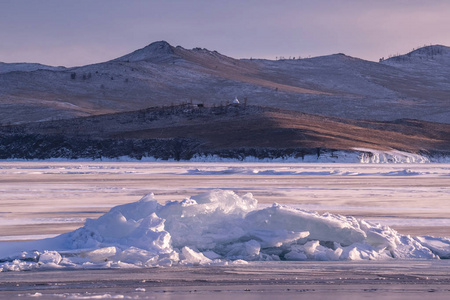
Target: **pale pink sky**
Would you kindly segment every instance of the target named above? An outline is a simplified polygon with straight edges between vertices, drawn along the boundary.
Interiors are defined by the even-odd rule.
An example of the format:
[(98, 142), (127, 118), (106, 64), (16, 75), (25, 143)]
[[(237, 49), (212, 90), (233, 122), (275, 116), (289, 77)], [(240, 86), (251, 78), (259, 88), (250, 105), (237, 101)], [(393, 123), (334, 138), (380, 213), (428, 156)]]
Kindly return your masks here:
[(186, 48), (203, 47), (236, 58), (263, 58), (274, 59), (278, 56), (300, 56), (305, 57), (341, 53), (369, 60), (377, 61), (379, 57), (400, 53), (406, 53), (420, 46), (432, 44), (450, 45), (450, 0), (376, 0), (286, 0), (271, 1), (265, 0), (171, 0), (161, 1), (121, 0), (0, 0), (0, 62), (35, 62), (52, 65), (74, 66), (105, 61), (121, 56), (159, 40), (165, 40), (175, 46), (180, 45)]

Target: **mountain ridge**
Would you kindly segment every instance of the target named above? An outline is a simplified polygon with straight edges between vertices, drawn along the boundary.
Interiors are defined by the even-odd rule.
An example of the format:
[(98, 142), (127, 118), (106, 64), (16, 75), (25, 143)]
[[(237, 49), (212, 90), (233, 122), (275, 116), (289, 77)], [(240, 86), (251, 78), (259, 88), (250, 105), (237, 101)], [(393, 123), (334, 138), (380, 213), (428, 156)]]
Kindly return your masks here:
[(60, 66), (56, 67), (37, 63), (8, 63), (0, 62), (0, 74), (2, 73), (17, 72), (30, 72), (38, 70), (52, 70), (56, 71), (68, 69), (66, 67)]
[(11, 124), (136, 110), (148, 107), (193, 102), (211, 106), (224, 104), (237, 97), (242, 100), (247, 99), (251, 105), (271, 106), (283, 109), (354, 119), (379, 120), (391, 121), (404, 118), (450, 123), (449, 87), (450, 70), (435, 63), (426, 65), (422, 68), (410, 67), (406, 64), (396, 64), (371, 62), (339, 54), (305, 59), (285, 60), (234, 59), (215, 51), (199, 48), (189, 50), (160, 41), (113, 60), (101, 63), (58, 70), (34, 70), (30, 72), (12, 72), (0, 74), (0, 119), (3, 124)]

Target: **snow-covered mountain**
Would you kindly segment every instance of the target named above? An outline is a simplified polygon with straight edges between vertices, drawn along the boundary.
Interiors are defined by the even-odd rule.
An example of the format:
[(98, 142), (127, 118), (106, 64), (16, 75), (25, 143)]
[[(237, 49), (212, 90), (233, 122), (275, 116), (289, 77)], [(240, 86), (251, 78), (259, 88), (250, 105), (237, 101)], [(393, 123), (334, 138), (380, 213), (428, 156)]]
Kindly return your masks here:
[(189, 50), (160, 41), (108, 62), (72, 68), (58, 68), (29, 64), (25, 67), (9, 64), (0, 65), (0, 119), (3, 124), (46, 120), (135, 110), (155, 106), (166, 106), (185, 102), (202, 103), (209, 107), (230, 102), (236, 97), (242, 100), (247, 99), (248, 104), (268, 106), (303, 112), (354, 119), (393, 120), (405, 118), (450, 123), (450, 57), (448, 47), (432, 46), (416, 50), (407, 55), (391, 58), (380, 63), (367, 61), (339, 54), (307, 59), (271, 60), (249, 59), (235, 59), (207, 49), (197, 48)]

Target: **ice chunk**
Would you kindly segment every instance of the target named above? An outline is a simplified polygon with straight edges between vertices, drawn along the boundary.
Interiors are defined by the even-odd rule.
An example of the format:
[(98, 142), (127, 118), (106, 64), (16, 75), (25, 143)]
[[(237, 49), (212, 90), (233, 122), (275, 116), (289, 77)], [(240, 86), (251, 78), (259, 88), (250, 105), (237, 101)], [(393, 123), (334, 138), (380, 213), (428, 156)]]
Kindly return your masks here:
[(343, 251), (341, 255), (341, 259), (346, 260), (371, 260), (382, 259), (393, 258), (385, 251), (377, 251), (374, 247), (369, 244), (365, 243), (355, 243), (342, 249)]
[(81, 257), (85, 257), (94, 262), (99, 262), (106, 261), (111, 257), (115, 255), (117, 251), (117, 247), (111, 246), (113, 247), (107, 247), (98, 249), (91, 251), (82, 252), (80, 255)]
[(373, 224), (362, 220), (359, 222), (361, 227), (366, 233), (367, 237), (367, 243), (380, 250), (387, 249), (392, 251), (396, 249), (397, 246), (400, 242), (398, 233), (394, 230), (386, 226), (378, 224)]
[(210, 250), (208, 251), (203, 252), (203, 255), (212, 260), (218, 259), (222, 258), (222, 256), (213, 251)]
[(190, 198), (194, 200), (200, 205), (195, 211), (204, 213), (208, 213), (214, 211), (220, 210), (226, 214), (235, 214), (242, 215), (252, 210), (256, 209), (257, 205), (257, 201), (250, 192), (240, 197), (232, 191), (217, 190), (213, 190), (213, 191), (201, 194), (192, 197)]
[[(346, 245), (363, 241), (366, 237), (365, 232), (360, 229), (356, 219), (330, 215), (321, 215), (297, 209), (293, 209), (276, 204), (271, 207), (249, 213), (245, 219), (248, 227), (255, 231), (264, 230), (270, 232), (277, 232), (277, 236), (281, 236), (289, 232), (294, 233), (299, 233), (298, 238), (304, 236), (305, 232), (309, 232), (308, 240), (316, 240), (337, 242)], [(290, 240), (287, 236), (286, 241)]]
[(60, 263), (62, 259), (61, 255), (56, 251), (43, 251), (45, 252), (39, 255), (39, 261), (38, 259), (39, 264), (56, 264), (56, 265)]
[(429, 248), (433, 253), (437, 255), (441, 258), (450, 259), (450, 238), (439, 238), (428, 236), (423, 236), (421, 237), (416, 237), (415, 240), (422, 244), (425, 247)]
[(285, 254), (284, 257), (286, 260), (293, 261), (303, 261), (308, 259), (307, 255), (302, 251), (300, 251), (296, 249), (291, 249), (291, 251)]
[(284, 257), (287, 260), (308, 260), (331, 261), (340, 260), (341, 255), (343, 251), (339, 246), (333, 245), (336, 249), (331, 248), (321, 245), (319, 241), (310, 241), (302, 245), (295, 245), (290, 248), (290, 252), (286, 253)]
[(87, 220), (84, 226), (72, 232), (63, 234), (54, 238), (28, 242), (5, 243), (0, 248), (0, 271), (27, 270), (43, 266), (48, 267), (108, 268), (169, 266), (176, 264), (205, 264), (216, 263), (227, 264), (231, 261), (238, 263), (245, 261), (312, 260), (361, 260), (419, 258), (430, 259), (450, 257), (450, 240), (443, 238), (422, 237), (414, 238), (399, 234), (389, 227), (349, 217), (330, 214), (320, 214), (277, 204), (263, 209), (257, 209), (257, 200), (250, 194), (240, 196), (232, 191), (214, 190), (179, 201), (170, 201), (164, 205), (158, 204), (152, 194), (147, 195), (137, 202), (116, 206), (100, 218)]
[(188, 247), (183, 247), (182, 250), (182, 254), (184, 258), (181, 262), (192, 264), (207, 264), (211, 262), (211, 259), (208, 258), (201, 253), (192, 249)]
[(410, 258), (412, 257), (417, 258), (426, 258), (424, 259), (438, 258), (431, 250), (415, 240), (409, 236), (400, 236), (399, 239), (400, 242), (398, 243), (396, 248), (392, 255), (396, 258)]
[(114, 259), (125, 262), (130, 263), (135, 263), (139, 262), (143, 264), (148, 263), (157, 262), (157, 261), (159, 257), (158, 252), (154, 251), (148, 251), (143, 249), (137, 248), (132, 246), (119, 253), (118, 253), (112, 258)]

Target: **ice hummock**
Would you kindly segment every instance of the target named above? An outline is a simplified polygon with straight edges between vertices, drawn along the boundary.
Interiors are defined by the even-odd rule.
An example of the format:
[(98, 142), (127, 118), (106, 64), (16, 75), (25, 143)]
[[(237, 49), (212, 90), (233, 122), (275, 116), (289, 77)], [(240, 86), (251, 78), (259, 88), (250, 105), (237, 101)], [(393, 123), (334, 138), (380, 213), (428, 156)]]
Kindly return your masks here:
[(258, 210), (256, 199), (249, 193), (241, 196), (229, 190), (214, 190), (179, 201), (171, 201), (162, 206), (151, 193), (136, 202), (117, 206), (97, 219), (88, 219), (83, 227), (53, 238), (27, 242), (0, 243), (0, 271), (25, 270), (36, 268), (117, 268), (170, 266), (176, 264), (228, 264), (233, 262), (295, 260), (364, 260), (416, 258), (437, 259), (450, 253), (450, 240), (445, 238), (418, 237), (414, 238), (400, 234), (389, 227), (350, 217), (312, 212), (276, 204)]

